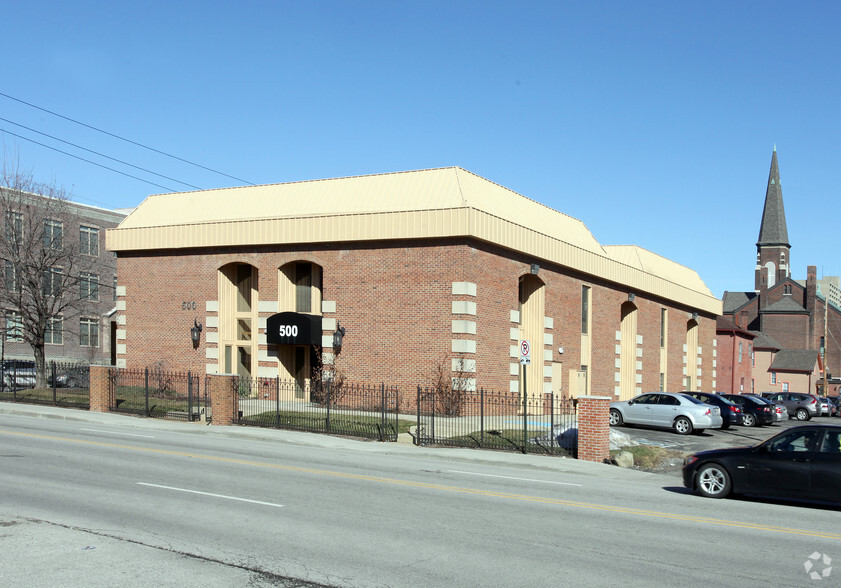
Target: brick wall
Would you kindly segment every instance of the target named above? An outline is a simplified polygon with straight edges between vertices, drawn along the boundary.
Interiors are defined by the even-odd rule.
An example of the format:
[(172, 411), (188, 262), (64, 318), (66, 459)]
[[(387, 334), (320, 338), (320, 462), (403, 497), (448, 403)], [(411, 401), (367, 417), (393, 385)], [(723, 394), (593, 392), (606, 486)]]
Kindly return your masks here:
[[(218, 268), (232, 262), (248, 263), (257, 268), (259, 299), (263, 304), (278, 300), (278, 268), (291, 261), (308, 261), (323, 267), (323, 300), (332, 303), (324, 317), (337, 320), (348, 330), (335, 363), (351, 381), (397, 385), (405, 402), (412, 402), (416, 385), (431, 385), (437, 366), (450, 370), (453, 360), (464, 359), (474, 386), (501, 392), (517, 390), (518, 287), (521, 276), (528, 275), (535, 260), (484, 243), (451, 239), (323, 246), (317, 249), (260, 247), (245, 251), (213, 249), (123, 254), (119, 256), (120, 293), (119, 329), (121, 366), (139, 368), (159, 364), (165, 369), (200, 373), (215, 371), (218, 354), (214, 327), (207, 324), (219, 313), (207, 312), (207, 303), (218, 301)], [(537, 366), (538, 382), (529, 379), (529, 388), (537, 394), (551, 388), (552, 362), (562, 363), (563, 390), (552, 390), (563, 395), (569, 388), (569, 370), (581, 367), (581, 284), (592, 287), (592, 354), (590, 364), (591, 394), (614, 396), (616, 385), (616, 333), (620, 328), (620, 307), (628, 298), (627, 288), (543, 264), (536, 275), (544, 284), (546, 321), (543, 340), (532, 341), (532, 357)], [(660, 369), (660, 309), (666, 308), (669, 316), (667, 391), (683, 389), (684, 346), (691, 310), (636, 292), (638, 339), (632, 343), (636, 353), (635, 386), (642, 391), (658, 390)], [(699, 320), (703, 389), (712, 390), (715, 328), (714, 317), (701, 316)], [(194, 350), (189, 335), (195, 319), (205, 325), (200, 345)], [(261, 365), (269, 369), (275, 364), (268, 360)]]
[(609, 409), (611, 398), (599, 396), (584, 396), (579, 398), (578, 407), (578, 459), (590, 461), (601, 462), (609, 458), (609, 443), (610, 439), (609, 418)]

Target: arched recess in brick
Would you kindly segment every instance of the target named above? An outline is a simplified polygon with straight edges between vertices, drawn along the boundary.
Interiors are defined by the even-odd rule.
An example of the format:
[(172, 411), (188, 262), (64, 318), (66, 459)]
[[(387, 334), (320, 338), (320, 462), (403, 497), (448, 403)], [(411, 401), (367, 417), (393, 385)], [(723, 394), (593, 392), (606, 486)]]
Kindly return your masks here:
[(621, 308), (620, 339), (620, 400), (627, 400), (635, 396), (636, 386), (636, 354), (637, 322), (637, 307), (629, 301), (622, 304)]
[[(304, 314), (321, 315), (322, 297), (323, 270), (320, 265), (304, 260), (297, 260), (282, 265), (278, 271), (278, 312), (294, 312)], [(280, 379), (295, 381), (295, 398), (304, 398), (306, 390), (310, 388), (313, 370), (319, 363), (321, 348), (313, 345), (277, 345), (278, 372)]]
[(698, 324), (696, 320), (691, 319), (687, 322), (686, 341), (686, 366), (685, 389), (692, 391), (698, 390), (698, 380), (697, 376), (698, 366)]
[(526, 389), (529, 399), (541, 398), (543, 393), (544, 372), (543, 367), (545, 296), (544, 282), (534, 274), (528, 274), (520, 277), (519, 286), (520, 339), (531, 341), (531, 363), (525, 366), (526, 382)]
[(219, 303), (219, 373), (231, 373), (248, 378), (255, 377), (257, 370), (257, 349), (258, 271), (256, 267), (246, 263), (230, 263), (218, 269)]

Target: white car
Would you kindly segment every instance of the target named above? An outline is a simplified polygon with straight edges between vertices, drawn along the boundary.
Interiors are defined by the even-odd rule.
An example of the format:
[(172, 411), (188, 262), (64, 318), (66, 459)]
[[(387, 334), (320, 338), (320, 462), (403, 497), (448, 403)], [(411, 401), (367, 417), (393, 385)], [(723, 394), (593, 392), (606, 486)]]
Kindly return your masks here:
[(2, 375), (2, 384), (4, 388), (12, 389), (31, 388), (35, 386), (36, 379), (35, 364), (33, 361), (19, 360), (6, 360), (0, 367), (0, 372)]
[(708, 428), (722, 428), (723, 422), (719, 407), (706, 404), (685, 394), (660, 392), (643, 394), (627, 401), (612, 402), (610, 406), (610, 425), (615, 426), (629, 424), (669, 428), (680, 434), (699, 433)]

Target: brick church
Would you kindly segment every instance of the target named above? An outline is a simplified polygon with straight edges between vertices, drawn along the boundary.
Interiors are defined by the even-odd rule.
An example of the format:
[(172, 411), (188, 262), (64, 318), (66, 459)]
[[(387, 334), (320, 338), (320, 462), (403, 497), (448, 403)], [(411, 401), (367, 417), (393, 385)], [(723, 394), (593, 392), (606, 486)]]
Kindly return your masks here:
[[(733, 353), (721, 355), (731, 361), (723, 361), (721, 383), (726, 383), (729, 375), (731, 386), (721, 386), (735, 393), (744, 392), (782, 391), (824, 393), (821, 386), (824, 367), (830, 383), (825, 393), (837, 394), (838, 385), (832, 385), (831, 376), (841, 375), (841, 309), (833, 300), (831, 289), (837, 287), (830, 277), (819, 281), (815, 264), (807, 266), (806, 280), (795, 280), (791, 274), (791, 246), (788, 235), (776, 149), (772, 158), (758, 240), (754, 292), (725, 292), (723, 299), (723, 316), (719, 319), (717, 327), (720, 344), (729, 339)], [(788, 387), (789, 382), (798, 381), (798, 386)], [(750, 374), (750, 382), (746, 384), (746, 374)], [(743, 351), (736, 353), (736, 345)]]

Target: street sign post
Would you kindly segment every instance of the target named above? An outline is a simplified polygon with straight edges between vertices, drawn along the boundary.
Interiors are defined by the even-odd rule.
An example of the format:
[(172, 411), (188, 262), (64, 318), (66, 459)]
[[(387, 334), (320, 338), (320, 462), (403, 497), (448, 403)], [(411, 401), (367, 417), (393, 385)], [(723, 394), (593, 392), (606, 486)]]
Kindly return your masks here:
[(519, 342), (520, 358), (520, 364), (525, 365), (530, 364), (531, 360), (531, 356), (530, 343), (528, 340), (522, 340)]

